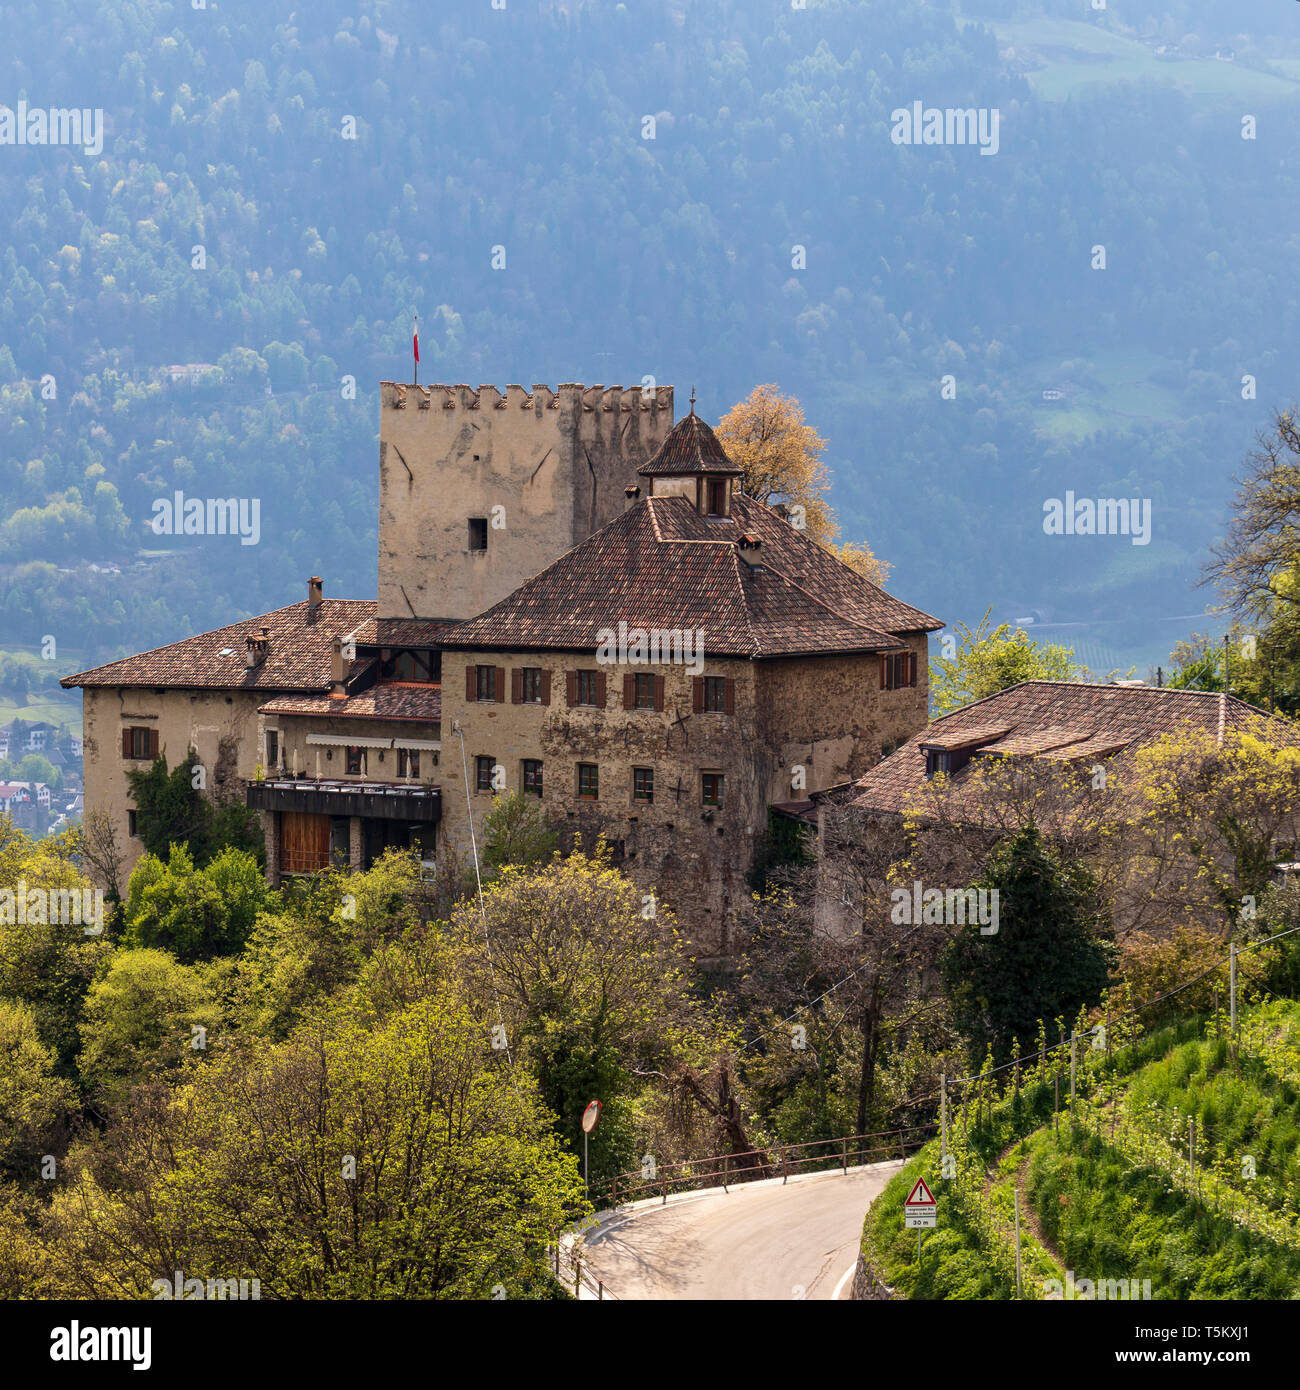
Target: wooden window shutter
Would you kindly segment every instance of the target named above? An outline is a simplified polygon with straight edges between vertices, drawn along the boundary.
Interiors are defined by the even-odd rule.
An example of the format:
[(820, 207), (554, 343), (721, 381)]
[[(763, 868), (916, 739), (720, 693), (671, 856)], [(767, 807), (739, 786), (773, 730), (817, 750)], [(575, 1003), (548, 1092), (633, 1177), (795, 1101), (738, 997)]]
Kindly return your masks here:
[(567, 704), (571, 708), (577, 705), (577, 695), (578, 673), (573, 670), (565, 672), (566, 678), (566, 688)]
[(657, 711), (663, 711), (665, 707), (665, 677), (657, 674), (654, 678), (654, 709)]
[(889, 657), (885, 655), (881, 655), (879, 659), (880, 663), (880, 688), (882, 691), (890, 689), (889, 680)]
[(908, 679), (907, 683), (909, 687), (913, 687), (917, 685), (917, 654), (911, 651), (908, 655)]
[(635, 708), (635, 674), (624, 674), (623, 681), (623, 707), (629, 711)]
[(159, 731), (155, 729), (148, 730), (148, 741), (149, 755), (150, 759), (156, 759), (159, 754)]
[(733, 715), (735, 707), (735, 683), (734, 678), (727, 677), (724, 681), (724, 713), (728, 715)]
[(495, 678), (494, 697), (496, 702), (505, 703), (505, 685), (506, 669), (497, 666)]
[(604, 709), (607, 705), (607, 673), (603, 671), (598, 671), (596, 677), (596, 703), (599, 708)]
[(477, 698), (477, 666), (471, 663), (466, 669), (466, 702), (474, 702)]
[(123, 728), (122, 743), (122, 755), (124, 760), (130, 760), (132, 755), (132, 732), (130, 728)]
[(692, 677), (692, 708), (694, 713), (702, 713), (704, 709), (704, 682), (703, 677)]
[(516, 705), (522, 703), (522, 678), (523, 672), (522, 668), (511, 668), (511, 702)]
[(543, 706), (549, 706), (551, 701), (551, 672), (549, 668), (543, 668), (541, 675), (541, 702)]

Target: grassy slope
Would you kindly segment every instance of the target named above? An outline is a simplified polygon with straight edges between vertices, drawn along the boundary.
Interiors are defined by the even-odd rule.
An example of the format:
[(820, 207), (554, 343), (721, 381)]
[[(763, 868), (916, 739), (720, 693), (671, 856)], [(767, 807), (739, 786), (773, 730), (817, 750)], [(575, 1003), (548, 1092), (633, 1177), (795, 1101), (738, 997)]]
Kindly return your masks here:
[[(870, 1265), (901, 1297), (993, 1299), (1014, 1297), (1013, 1190), (1020, 1185), (1025, 1298), (1042, 1298), (1044, 1282), (1073, 1270), (1075, 1279), (1150, 1281), (1151, 1297), (1170, 1299), (1290, 1298), (1300, 1296), (1300, 1003), (1281, 1001), (1260, 1007), (1243, 1021), (1238, 1065), (1222, 1038), (1152, 1037), (1127, 1056), (1116, 1053), (1114, 1073), (1098, 1065), (1082, 1083), (1077, 1126), (1062, 1115), (1058, 1137), (1052, 1118), (1052, 1088), (1026, 1085), (1018, 1105), (1005, 1098), (962, 1146), (963, 1125), (954, 1120), (957, 1180), (941, 1181), (937, 1144), (921, 1152), (874, 1203), (864, 1229), (863, 1249)], [(902, 1202), (918, 1176), (924, 1175), (939, 1199), (939, 1227), (928, 1238), (918, 1266), (915, 1234), (902, 1228)], [(1197, 1149), (1195, 1188), (1188, 1173), (1186, 1139), (1189, 1117), (1196, 1119)]]

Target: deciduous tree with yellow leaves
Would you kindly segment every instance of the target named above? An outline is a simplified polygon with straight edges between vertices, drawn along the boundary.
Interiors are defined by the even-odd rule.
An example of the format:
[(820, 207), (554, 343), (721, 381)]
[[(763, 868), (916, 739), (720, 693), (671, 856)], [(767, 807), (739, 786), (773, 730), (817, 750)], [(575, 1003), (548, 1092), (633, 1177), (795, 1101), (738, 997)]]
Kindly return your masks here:
[(891, 566), (877, 558), (864, 542), (835, 543), (841, 527), (826, 497), (831, 479), (821, 456), (827, 442), (806, 420), (797, 398), (782, 394), (774, 383), (758, 385), (721, 419), (716, 433), (728, 455), (743, 472), (744, 493), (764, 503), (780, 501), (790, 509), (792, 523), (804, 531), (807, 536), (872, 583), (883, 587)]

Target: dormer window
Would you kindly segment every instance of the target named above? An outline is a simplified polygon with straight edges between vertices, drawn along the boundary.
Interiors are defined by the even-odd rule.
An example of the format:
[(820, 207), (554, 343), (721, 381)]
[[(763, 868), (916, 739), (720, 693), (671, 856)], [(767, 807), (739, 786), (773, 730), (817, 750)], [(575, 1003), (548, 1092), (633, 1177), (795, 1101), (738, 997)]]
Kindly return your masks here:
[(925, 776), (930, 779), (938, 772), (950, 776), (952, 769), (952, 756), (949, 751), (937, 749), (925, 749), (926, 765)]
[(710, 516), (722, 517), (729, 515), (729, 478), (718, 478), (705, 480), (707, 513)]
[(439, 683), (441, 675), (441, 654), (437, 652), (418, 650), (401, 649), (385, 654), (380, 661), (380, 680), (385, 682), (431, 684)]

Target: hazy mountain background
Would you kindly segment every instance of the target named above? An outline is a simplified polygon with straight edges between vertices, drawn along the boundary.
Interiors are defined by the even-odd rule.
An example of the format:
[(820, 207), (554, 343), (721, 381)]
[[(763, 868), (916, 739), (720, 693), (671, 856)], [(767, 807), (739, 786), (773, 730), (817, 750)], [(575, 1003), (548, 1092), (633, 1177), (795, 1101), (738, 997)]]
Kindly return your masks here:
[[(58, 638), (58, 661), (29, 668), (28, 684), (301, 598), (311, 572), (336, 596), (374, 596), (378, 380), (408, 377), (411, 311), (421, 311), (422, 381), (673, 383), (713, 422), (758, 382), (779, 382), (826, 437), (844, 531), (895, 564), (891, 590), (950, 621), (1030, 617), (1096, 667), (1159, 662), (1212, 597), (1192, 586), (1231, 499), (1231, 474), (1274, 409), (1298, 395), (1300, 8), (1293, 4), (985, 0), (961, 6), (905, 0), (636, 0), (635, 5), (315, 0), (311, 5), (10, 0), (0, 70), (0, 103), (104, 108), (104, 152), (0, 146), (0, 650)], [(153, 500), (174, 492), (262, 498), (262, 544), (198, 537), (161, 541), (147, 528)], [(1153, 542), (1044, 536), (1042, 502), (1064, 494), (1152, 499)], [(1000, 109), (1001, 151), (892, 144), (890, 111), (915, 102)], [(173, 364), (220, 365), (221, 379), (169, 379)], [(939, 399), (944, 374), (957, 377), (957, 400)], [(1106, 246), (1108, 269), (1090, 268), (1095, 244)]]

